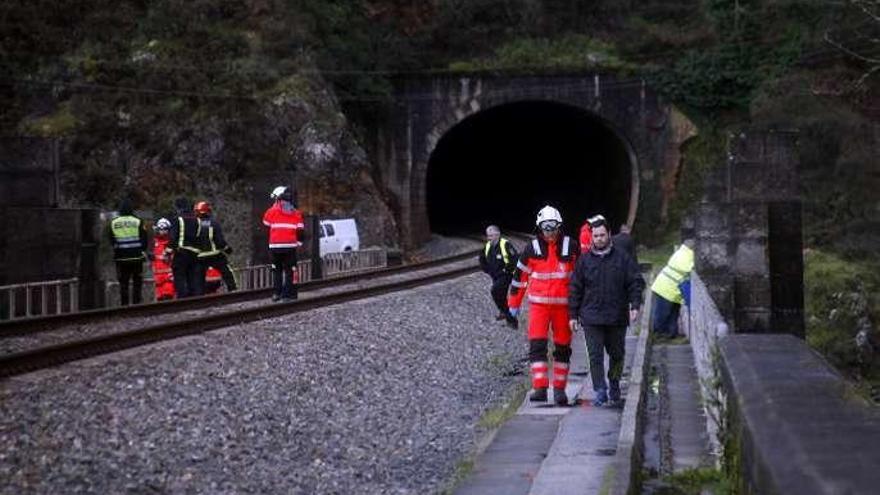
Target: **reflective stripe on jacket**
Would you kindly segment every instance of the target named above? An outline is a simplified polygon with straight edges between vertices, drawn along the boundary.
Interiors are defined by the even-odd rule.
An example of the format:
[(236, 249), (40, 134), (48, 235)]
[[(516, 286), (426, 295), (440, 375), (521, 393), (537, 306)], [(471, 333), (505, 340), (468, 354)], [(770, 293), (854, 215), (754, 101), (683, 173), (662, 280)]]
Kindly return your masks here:
[(283, 201), (276, 201), (275, 204), (264, 213), (263, 220), (264, 225), (269, 226), (269, 248), (293, 248), (298, 247), (302, 244), (299, 238), (299, 232), (304, 229), (304, 223), (302, 215), (297, 209), (291, 207), (285, 209)]
[(123, 261), (144, 260), (144, 255), (143, 251), (146, 249), (142, 233), (143, 228), (142, 221), (138, 218), (132, 215), (122, 215), (112, 220), (110, 224), (111, 235), (113, 240), (114, 254), (115, 261)]
[(508, 304), (510, 308), (519, 308), (526, 293), (531, 303), (555, 305), (568, 305), (569, 282), (579, 251), (578, 242), (567, 236), (562, 236), (552, 243), (548, 243), (539, 237), (535, 239), (525, 247), (516, 267), (508, 296)]
[(518, 254), (516, 247), (505, 238), (501, 238), (497, 244), (493, 246), (491, 242), (487, 242), (484, 249), (479, 255), (478, 260), (482, 271), (488, 274), (494, 279), (504, 276), (509, 277), (514, 271)]
[(153, 254), (152, 268), (154, 275), (171, 273), (172, 269), (171, 264), (171, 256), (166, 253), (166, 249), (170, 242), (170, 238), (166, 235), (156, 235), (154, 239), (152, 252)]
[(188, 217), (178, 216), (177, 234), (178, 233), (175, 244), (178, 249), (184, 249), (192, 252), (197, 255), (200, 251), (195, 245), (200, 232), (200, 223), (194, 217), (186, 216)]
[(683, 298), (679, 286), (689, 276), (694, 264), (694, 254), (692, 250), (685, 245), (681, 245), (670, 258), (666, 266), (657, 275), (651, 287), (651, 291), (671, 302), (679, 304), (683, 303)]

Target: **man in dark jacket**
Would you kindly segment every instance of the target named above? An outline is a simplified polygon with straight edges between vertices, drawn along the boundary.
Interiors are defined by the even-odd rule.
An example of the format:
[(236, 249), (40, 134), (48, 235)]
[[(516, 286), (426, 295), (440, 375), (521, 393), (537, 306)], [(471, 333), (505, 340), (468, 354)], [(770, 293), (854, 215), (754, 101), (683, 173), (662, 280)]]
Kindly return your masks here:
[[(579, 258), (569, 285), (569, 311), (570, 325), (576, 327), (579, 321), (584, 328), (586, 342), (589, 352), (590, 370), (595, 396), (593, 405), (602, 406), (610, 400), (616, 402), (620, 400), (620, 380), (623, 369), (627, 325), (637, 319), (645, 284), (637, 264), (633, 258), (613, 245), (610, 239), (607, 223), (601, 219), (592, 225), (592, 245), (590, 251)], [(604, 354), (606, 350), (610, 357), (607, 385), (604, 374)]]
[[(128, 199), (123, 199), (120, 204), (118, 210), (119, 215), (110, 222), (109, 229), (109, 235), (114, 251), (114, 260), (116, 265), (120, 294), (120, 304), (124, 306), (128, 305), (130, 300), (135, 304), (141, 303), (142, 297), (143, 264), (146, 257), (147, 245), (147, 233), (143, 221), (134, 215), (131, 203)], [(129, 287), (131, 287), (131, 300), (129, 296)]]
[(196, 268), (196, 277), (200, 280), (204, 281), (209, 268), (213, 268), (219, 271), (228, 292), (236, 291), (237, 287), (234, 275), (228, 264), (227, 255), (232, 253), (232, 249), (226, 241), (220, 223), (212, 215), (211, 205), (205, 201), (198, 201), (193, 209), (199, 221), (199, 229), (197, 243), (200, 251)]
[(174, 200), (174, 206), (177, 211), (177, 217), (171, 222), (170, 241), (167, 249), (174, 253), (172, 268), (175, 291), (178, 298), (204, 295), (204, 280), (199, 280), (198, 257), (200, 253), (199, 244), (200, 224), (193, 211), (191, 202), (185, 198), (181, 197)]
[(510, 327), (517, 328), (517, 319), (510, 314), (507, 302), (507, 292), (512, 279), (512, 274), (515, 268), (518, 257), (518, 253), (515, 247), (508, 239), (502, 238), (499, 227), (491, 224), (486, 230), (487, 242), (479, 257), (479, 263), (482, 270), (492, 278), (491, 295), (500, 312), (496, 317), (496, 320), (505, 319)]

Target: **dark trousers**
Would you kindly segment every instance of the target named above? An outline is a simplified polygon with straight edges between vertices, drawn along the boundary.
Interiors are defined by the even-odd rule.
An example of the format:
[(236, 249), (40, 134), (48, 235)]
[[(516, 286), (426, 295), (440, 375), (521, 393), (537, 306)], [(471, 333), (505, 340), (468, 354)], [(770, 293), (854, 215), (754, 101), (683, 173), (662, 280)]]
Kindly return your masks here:
[(220, 271), (224, 283), (228, 291), (235, 291), (237, 287), (236, 281), (234, 275), (229, 266), (227, 258), (224, 254), (219, 254), (210, 256), (198, 258), (197, 271), (197, 277), (204, 282), (208, 268), (212, 267)]
[(507, 300), (507, 293), (512, 279), (510, 275), (504, 275), (493, 278), (493, 282), (490, 290), (492, 298), (501, 313), (506, 317), (510, 318)]
[(131, 289), (131, 302), (138, 305), (142, 300), (143, 270), (143, 260), (133, 260), (129, 261), (116, 261), (117, 278), (119, 283), (120, 301), (122, 306), (128, 305), (130, 301), (129, 294), (129, 289)]
[(297, 298), (297, 288), (294, 283), (295, 279), (295, 271), (297, 268), (297, 258), (295, 249), (291, 248), (282, 248), (280, 249), (270, 249), (273, 272), (273, 279), (275, 295), (284, 298)]
[(653, 307), (652, 312), (652, 331), (657, 335), (669, 337), (674, 337), (678, 335), (678, 322), (681, 305), (670, 301), (654, 293), (652, 303)]
[(622, 375), (624, 362), (626, 326), (596, 325), (584, 325), (584, 331), (585, 339), (589, 354), (590, 372), (594, 391), (607, 390), (604, 369), (604, 357), (606, 351), (610, 358), (610, 362), (607, 377), (613, 391), (619, 392), (619, 383)]
[[(174, 256), (172, 264), (172, 270), (174, 277), (174, 285), (177, 298), (182, 298), (196, 296), (200, 296), (204, 294), (204, 271), (201, 271), (196, 253), (183, 249), (178, 249)], [(201, 273), (201, 278), (198, 277), (199, 273)]]

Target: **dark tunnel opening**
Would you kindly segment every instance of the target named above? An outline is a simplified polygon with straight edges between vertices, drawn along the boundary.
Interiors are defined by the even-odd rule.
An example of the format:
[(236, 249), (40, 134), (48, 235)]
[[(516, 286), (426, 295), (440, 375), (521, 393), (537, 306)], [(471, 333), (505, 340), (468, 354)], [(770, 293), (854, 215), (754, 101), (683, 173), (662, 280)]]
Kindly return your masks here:
[(487, 224), (497, 224), (507, 231), (533, 231), (536, 212), (547, 203), (561, 210), (565, 232), (575, 235), (586, 218), (597, 213), (605, 215), (616, 232), (619, 225), (627, 221), (630, 205), (632, 163), (626, 144), (595, 116), (579, 108), (557, 103), (529, 101), (509, 104), (485, 110), (466, 119), (451, 129), (440, 139), (429, 160), (426, 184), (428, 217), (433, 232), (448, 235), (457, 235), (482, 232)]

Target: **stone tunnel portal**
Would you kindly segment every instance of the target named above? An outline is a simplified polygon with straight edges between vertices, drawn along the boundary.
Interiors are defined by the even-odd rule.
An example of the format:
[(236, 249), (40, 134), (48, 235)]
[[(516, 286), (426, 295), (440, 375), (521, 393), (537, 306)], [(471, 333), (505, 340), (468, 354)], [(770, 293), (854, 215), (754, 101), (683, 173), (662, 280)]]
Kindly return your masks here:
[(429, 160), (426, 185), (428, 216), (432, 232), (448, 235), (482, 232), (487, 224), (499, 224), (502, 230), (528, 232), (533, 231), (536, 212), (546, 203), (558, 208), (562, 214), (566, 232), (575, 235), (586, 217), (600, 212), (607, 218), (615, 231), (634, 216), (638, 186), (633, 182), (634, 156), (628, 144), (599, 118), (583, 109), (560, 103), (529, 101), (507, 104), (482, 111), (457, 124), (440, 139)]

